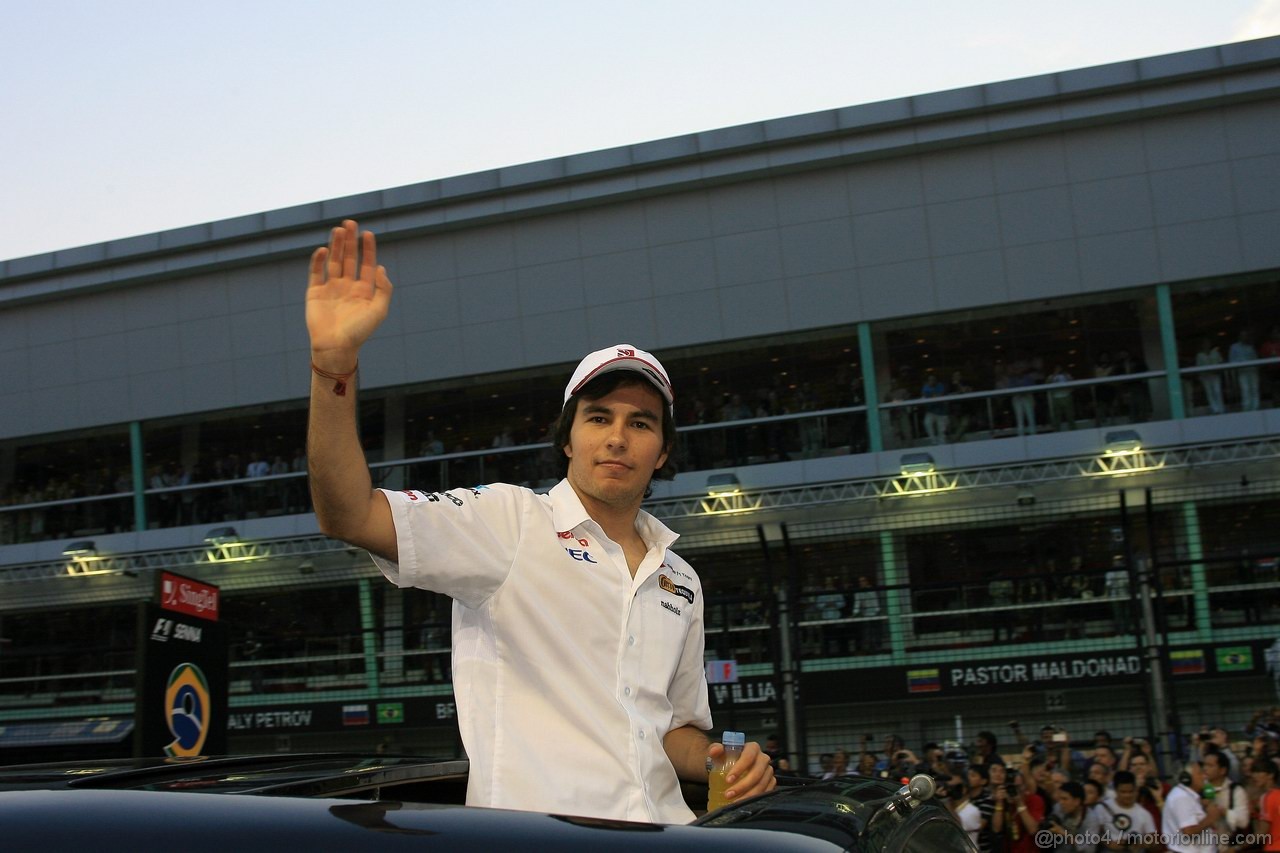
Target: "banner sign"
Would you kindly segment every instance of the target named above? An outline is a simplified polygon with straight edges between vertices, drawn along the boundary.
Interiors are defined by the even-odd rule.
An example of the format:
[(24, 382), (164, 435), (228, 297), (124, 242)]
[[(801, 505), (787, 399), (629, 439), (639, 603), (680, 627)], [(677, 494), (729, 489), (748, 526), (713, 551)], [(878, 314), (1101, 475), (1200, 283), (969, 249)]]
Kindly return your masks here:
[[(204, 615), (191, 615), (166, 607), (163, 603), (142, 603), (139, 607), (139, 630), (135, 716), (134, 755), (141, 757), (186, 758), (226, 754), (226, 716), (228, 685), (228, 655), (225, 626)], [(213, 609), (216, 614), (217, 588), (213, 587)]]
[(293, 733), (354, 731), (373, 729), (456, 725), (457, 712), (453, 695), (425, 697), (407, 697), (390, 700), (353, 700), (311, 703), (294, 703), (278, 706), (251, 706), (231, 708), (225, 719), (227, 732), (232, 734)]
[[(833, 704), (871, 700), (988, 695), (994, 693), (1093, 687), (1139, 682), (1144, 676), (1143, 654), (1135, 649), (945, 662), (844, 671), (837, 676), (833, 671), (803, 673), (802, 682), (806, 701), (816, 704)], [(1268, 640), (1249, 643), (1211, 644), (1172, 648), (1168, 653), (1170, 671), (1174, 679), (1246, 676), (1264, 674)]]
[(162, 570), (159, 574), (158, 585), (158, 600), (161, 607), (170, 611), (214, 622), (218, 621), (220, 600), (218, 587), (213, 585)]
[(765, 707), (775, 704), (777, 700), (777, 692), (772, 675), (744, 678), (740, 676), (736, 682), (710, 684), (708, 688), (711, 709), (724, 709), (731, 706), (740, 708)]

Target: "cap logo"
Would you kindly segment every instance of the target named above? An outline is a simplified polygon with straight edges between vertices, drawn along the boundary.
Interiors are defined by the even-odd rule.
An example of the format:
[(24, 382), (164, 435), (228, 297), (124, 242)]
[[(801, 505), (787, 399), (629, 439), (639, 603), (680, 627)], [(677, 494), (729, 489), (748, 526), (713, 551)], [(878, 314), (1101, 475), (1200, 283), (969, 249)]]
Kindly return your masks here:
[(618, 348), (617, 353), (618, 357), (635, 357), (635, 349), (626, 349)]

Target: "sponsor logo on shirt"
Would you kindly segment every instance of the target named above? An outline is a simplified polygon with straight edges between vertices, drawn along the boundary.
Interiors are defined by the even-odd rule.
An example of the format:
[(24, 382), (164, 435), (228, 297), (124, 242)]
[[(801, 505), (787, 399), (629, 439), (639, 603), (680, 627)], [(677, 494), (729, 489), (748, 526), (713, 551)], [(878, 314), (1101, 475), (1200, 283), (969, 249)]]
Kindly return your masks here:
[(660, 602), (662, 607), (678, 616), (681, 616), (681, 609), (665, 600)]
[[(688, 587), (677, 585), (665, 574), (659, 575), (659, 585), (662, 590), (684, 598), (691, 604), (694, 602), (694, 592)], [(666, 606), (666, 602), (662, 603)]]
[[(448, 492), (439, 493), (435, 492), (430, 493), (413, 490), (401, 490), (411, 501), (418, 501), (423, 499), (434, 503), (439, 502), (443, 499), (447, 499), (456, 506), (460, 507), (464, 506), (464, 502), (456, 496)], [(475, 493), (478, 498), (479, 494), (472, 489)]]
[[(564, 531), (556, 533), (560, 539), (569, 540), (575, 539), (575, 534), (571, 531)], [(577, 538), (576, 541), (583, 547), (589, 547), (589, 540), (585, 538)]]
[(571, 548), (565, 548), (566, 553), (574, 560), (587, 563), (598, 564), (589, 552), (584, 550)]
[(660, 570), (665, 570), (678, 577), (689, 581), (693, 580), (692, 576), (680, 570), (675, 568), (668, 562), (665, 562), (660, 565)]

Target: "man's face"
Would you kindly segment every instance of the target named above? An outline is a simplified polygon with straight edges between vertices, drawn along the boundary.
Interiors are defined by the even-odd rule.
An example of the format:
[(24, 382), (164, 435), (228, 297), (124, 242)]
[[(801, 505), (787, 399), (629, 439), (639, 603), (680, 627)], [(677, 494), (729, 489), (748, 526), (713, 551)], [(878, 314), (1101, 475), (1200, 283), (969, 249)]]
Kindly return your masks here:
[(1130, 783), (1124, 783), (1116, 786), (1115, 791), (1115, 799), (1117, 804), (1121, 807), (1126, 809), (1131, 807), (1136, 803), (1137, 795), (1137, 785)]
[(568, 480), (590, 514), (593, 507), (623, 509), (638, 507), (655, 470), (665, 462), (667, 455), (663, 448), (662, 425), (662, 409), (665, 403), (656, 390), (646, 384), (621, 385), (605, 396), (596, 400), (581, 399), (571, 427), (569, 443), (563, 450), (569, 458)]
[(1216, 754), (1211, 754), (1204, 757), (1203, 770), (1205, 776), (1209, 782), (1217, 786), (1224, 780), (1227, 774), (1227, 770), (1225, 762), (1221, 756)]
[(1115, 766), (1116, 762), (1116, 758), (1113, 751), (1109, 747), (1103, 746), (1095, 747), (1094, 756), (1094, 761), (1102, 764), (1110, 768)]
[(1220, 748), (1227, 748), (1229, 741), (1227, 730), (1220, 728), (1214, 728), (1211, 733), (1210, 738), (1211, 742)]
[(1149, 771), (1149, 763), (1146, 757), (1141, 755), (1136, 755), (1131, 758), (1130, 763), (1130, 770), (1140, 779), (1147, 775)]
[(979, 773), (971, 769), (966, 772), (967, 784), (971, 789), (985, 786), (986, 782)]
[(989, 777), (992, 787), (996, 787), (1005, 785), (1007, 780), (1007, 773), (1004, 765), (996, 763), (989, 766)]
[(1093, 780), (1105, 787), (1108, 780), (1108, 776), (1106, 767), (1098, 763), (1094, 763), (1089, 770), (1088, 778)]
[(1063, 813), (1068, 815), (1073, 814), (1080, 808), (1082, 801), (1078, 798), (1065, 791), (1057, 790), (1055, 797), (1060, 806)]

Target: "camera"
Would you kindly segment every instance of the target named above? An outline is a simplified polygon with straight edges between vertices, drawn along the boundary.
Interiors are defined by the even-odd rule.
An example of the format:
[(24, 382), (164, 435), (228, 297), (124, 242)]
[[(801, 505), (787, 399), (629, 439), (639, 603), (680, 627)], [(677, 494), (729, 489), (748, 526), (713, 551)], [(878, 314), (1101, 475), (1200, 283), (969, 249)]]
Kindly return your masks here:
[(1006, 795), (1010, 798), (1016, 798), (1019, 789), (1017, 784), (1005, 784)]

